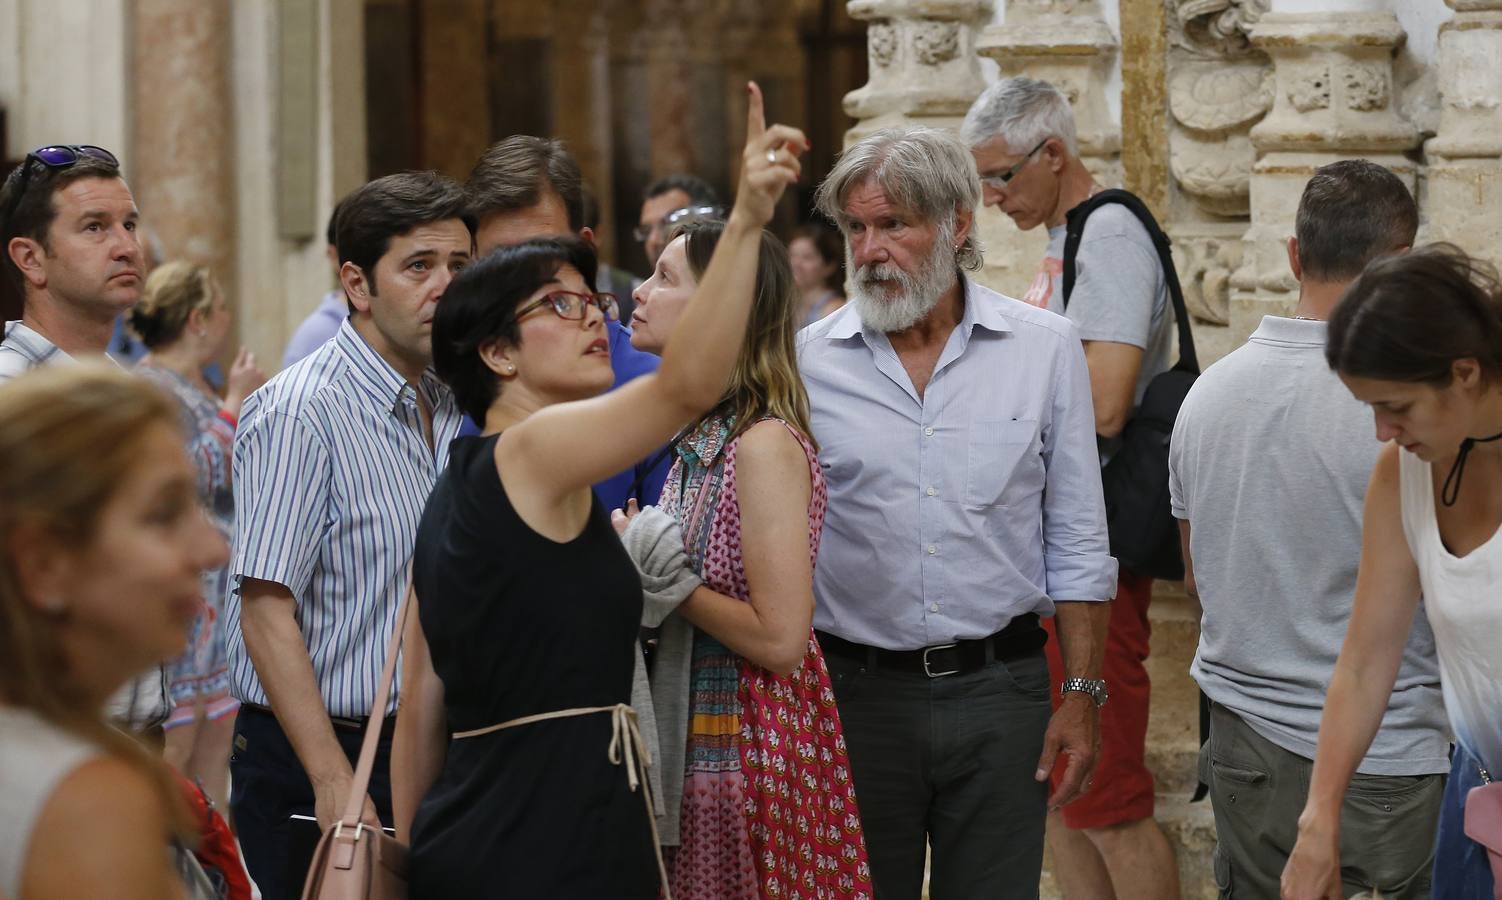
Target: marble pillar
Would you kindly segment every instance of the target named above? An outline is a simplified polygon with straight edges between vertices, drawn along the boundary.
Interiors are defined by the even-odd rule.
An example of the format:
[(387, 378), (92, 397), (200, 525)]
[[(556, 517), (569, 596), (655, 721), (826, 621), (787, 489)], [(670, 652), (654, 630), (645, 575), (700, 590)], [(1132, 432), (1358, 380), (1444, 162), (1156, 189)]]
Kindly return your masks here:
[(1429, 238), (1450, 241), (1496, 265), (1502, 265), (1502, 62), (1502, 0), (1445, 0), (1456, 13), (1440, 30), (1437, 64), (1442, 104), (1437, 135), (1424, 145), (1428, 163), (1425, 208)]
[(131, 89), (133, 112), (130, 182), (145, 225), (158, 239), (166, 259), (185, 259), (209, 265), (222, 285), (233, 285), (235, 269), (232, 123), (228, 77), (231, 13), (229, 0), (137, 0), (132, 4)]
[[(1058, 87), (1069, 99), (1075, 118), (1081, 160), (1103, 186), (1116, 187), (1122, 184), (1121, 135), (1110, 114), (1104, 90), (1119, 43), (1102, 16), (1098, 0), (1032, 0), (1007, 4), (1005, 24), (987, 26), (977, 40), (977, 53), (997, 62), (1002, 77), (1025, 76), (1041, 79)], [(1021, 297), (1033, 278), (1047, 246), (1047, 230), (1041, 226), (1027, 233), (1020, 232), (1008, 217), (989, 207), (978, 214), (977, 223), (986, 250), (985, 265), (978, 280), (1010, 296)]]
[(1251, 30), (1251, 44), (1271, 57), (1274, 68), (1272, 108), (1249, 133), (1256, 156), (1249, 187), (1251, 224), (1243, 240), (1244, 261), (1232, 279), (1230, 325), (1234, 338), (1246, 338), (1265, 314), (1289, 315), (1297, 301), (1297, 286), (1287, 265), (1286, 240), (1292, 233), (1297, 203), (1306, 182), (1317, 167), (1342, 158), (1362, 157), (1387, 166), (1415, 189), (1417, 168), (1406, 154), (1419, 144), (1419, 130), (1399, 113), (1393, 74), (1393, 55), (1406, 36), (1396, 18), (1389, 12), (1329, 12), (1300, 14), (1268, 13)]

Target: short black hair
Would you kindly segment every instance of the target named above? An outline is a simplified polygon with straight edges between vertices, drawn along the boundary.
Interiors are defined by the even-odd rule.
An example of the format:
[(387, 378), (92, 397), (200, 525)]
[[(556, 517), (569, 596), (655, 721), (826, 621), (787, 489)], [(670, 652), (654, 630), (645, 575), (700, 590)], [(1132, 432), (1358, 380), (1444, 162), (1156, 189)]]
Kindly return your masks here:
[(352, 263), (366, 273), (373, 293), (376, 287), (374, 271), (377, 263), (387, 251), (393, 238), (405, 234), (422, 225), (452, 219), (461, 219), (473, 237), (475, 222), (465, 209), (465, 194), (455, 181), (432, 171), (398, 173), (374, 180), (357, 189), (340, 202), (335, 214), (336, 245), (340, 263)]
[(584, 205), (582, 176), (577, 162), (561, 140), (525, 135), (512, 135), (492, 145), (478, 160), (465, 185), (471, 214), (478, 220), (493, 213), (525, 209), (536, 205), (549, 190), (563, 202), (570, 230), (577, 232), (584, 226)]
[[(19, 289), (24, 289), (24, 278), (7, 251), (10, 241), (18, 236), (38, 241), (49, 253), (48, 234), (58, 211), (52, 197), (72, 182), (85, 178), (122, 178), (119, 166), (93, 156), (79, 155), (75, 162), (63, 168), (54, 168), (28, 157), (8, 175), (0, 189), (0, 214), (6, 217), (0, 223), (0, 255), (4, 256), (4, 267)], [(23, 189), (21, 182), (27, 168), (31, 170)]]
[(597, 259), (594, 249), (578, 238), (567, 236), (529, 240), (518, 244), (502, 246), (460, 272), (448, 286), (436, 311), (432, 329), (433, 362), (436, 373), (450, 387), (461, 410), (477, 423), (482, 423), (499, 390), (499, 379), (479, 357), (480, 348), (498, 339), (514, 344), (519, 341), (519, 329), (514, 315), (517, 305), (554, 278), (565, 265), (574, 267), (582, 276), (591, 291), (595, 290)]
[(1432, 244), (1416, 250), (1375, 259), (1347, 289), (1329, 319), (1325, 359), (1333, 370), (1345, 375), (1376, 380), (1421, 383), (1443, 388), (1451, 382), (1454, 361), (1474, 357), (1488, 381), (1502, 378), (1502, 286), (1495, 271), (1486, 261), (1475, 259), (1451, 244)]
[(696, 176), (685, 174), (676, 174), (659, 179), (648, 186), (643, 195), (643, 200), (649, 200), (675, 190), (681, 190), (687, 194), (692, 206), (720, 206), (720, 200), (716, 191), (707, 181)]
[(1329, 282), (1347, 281), (1358, 276), (1371, 260), (1412, 245), (1418, 228), (1418, 211), (1414, 198), (1402, 181), (1390, 169), (1364, 159), (1346, 159), (1318, 167), (1304, 188), (1297, 211), (1295, 230), (1300, 265), (1306, 277)]

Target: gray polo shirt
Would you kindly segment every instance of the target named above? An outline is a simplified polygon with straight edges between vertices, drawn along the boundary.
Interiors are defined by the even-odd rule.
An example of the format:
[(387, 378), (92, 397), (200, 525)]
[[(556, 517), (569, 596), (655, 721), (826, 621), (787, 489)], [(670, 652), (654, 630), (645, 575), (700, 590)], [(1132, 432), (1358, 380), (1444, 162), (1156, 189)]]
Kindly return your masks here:
[[(1173, 515), (1191, 522), (1191, 554), (1203, 611), (1201, 638), (1191, 670), (1203, 691), (1277, 746), (1312, 760), (1326, 692), (1347, 629), (1359, 563), (1365, 490), (1379, 450), (1370, 411), (1351, 395), (1323, 359), (1327, 326), (1322, 322), (1267, 316), (1247, 343), (1208, 369), (1191, 390), (1177, 418), (1169, 456)], [(1421, 609), (1415, 620), (1382, 725), (1358, 771), (1369, 775), (1415, 775), (1448, 771), (1448, 732), (1432, 633)]]

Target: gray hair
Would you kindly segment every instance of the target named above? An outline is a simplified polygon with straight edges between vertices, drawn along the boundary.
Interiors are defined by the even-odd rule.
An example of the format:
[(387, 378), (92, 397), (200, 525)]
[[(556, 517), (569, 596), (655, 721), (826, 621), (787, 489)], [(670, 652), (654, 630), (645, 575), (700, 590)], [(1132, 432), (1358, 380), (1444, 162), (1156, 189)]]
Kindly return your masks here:
[[(981, 189), (974, 159), (968, 149), (948, 130), (911, 126), (880, 129), (847, 150), (817, 190), (814, 203), (821, 213), (836, 223), (848, 238), (848, 220), (844, 207), (849, 192), (871, 179), (896, 207), (929, 222), (952, 222), (960, 209), (973, 212), (981, 203)], [(973, 271), (981, 268), (983, 251), (973, 224), (956, 254), (960, 266)]]
[(1055, 86), (1045, 81), (1024, 77), (1001, 79), (983, 91), (970, 108), (960, 129), (961, 139), (972, 148), (999, 137), (1014, 154), (1024, 154), (1047, 138), (1059, 138), (1071, 157), (1078, 157), (1077, 135), (1073, 112), (1065, 95)]

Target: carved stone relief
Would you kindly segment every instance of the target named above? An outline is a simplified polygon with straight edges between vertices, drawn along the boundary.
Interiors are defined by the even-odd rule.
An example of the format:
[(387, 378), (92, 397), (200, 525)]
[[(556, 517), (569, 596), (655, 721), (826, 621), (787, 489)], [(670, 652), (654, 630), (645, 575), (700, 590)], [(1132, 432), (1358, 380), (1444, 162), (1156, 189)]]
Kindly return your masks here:
[(913, 44), (919, 61), (925, 65), (936, 66), (954, 59), (957, 55), (959, 44), (959, 23), (928, 20), (919, 23), (914, 29)]
[(1229, 306), (1232, 276), (1241, 264), (1243, 250), (1241, 228), (1232, 223), (1195, 228), (1191, 226), (1172, 229), (1175, 265), (1182, 285), (1188, 310), (1193, 318), (1216, 325), (1229, 325)]
[(1368, 64), (1359, 64), (1352, 66), (1344, 71), (1346, 104), (1348, 108), (1357, 111), (1369, 111), (1383, 108), (1388, 105), (1390, 97), (1390, 80), (1389, 71), (1382, 67)]
[(868, 44), (871, 60), (881, 67), (890, 66), (895, 56), (898, 44), (896, 30), (890, 23), (881, 21), (871, 23), (868, 29)]
[(1168, 86), (1170, 116), (1170, 168), (1177, 187), (1201, 214), (1216, 217), (1242, 217), (1248, 214), (1250, 170), (1254, 156), (1248, 136), (1249, 129), (1273, 107), (1271, 67), (1265, 55), (1250, 48), (1247, 30), (1267, 9), (1267, 0), (1170, 0), (1170, 40)]
[(1331, 96), (1330, 73), (1328, 66), (1314, 67), (1292, 81), (1287, 95), (1288, 99), (1299, 112), (1306, 113), (1316, 110), (1329, 108)]

